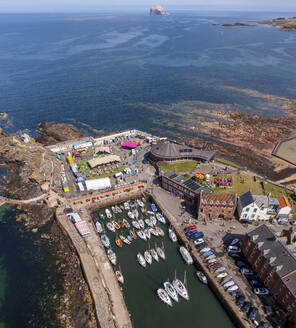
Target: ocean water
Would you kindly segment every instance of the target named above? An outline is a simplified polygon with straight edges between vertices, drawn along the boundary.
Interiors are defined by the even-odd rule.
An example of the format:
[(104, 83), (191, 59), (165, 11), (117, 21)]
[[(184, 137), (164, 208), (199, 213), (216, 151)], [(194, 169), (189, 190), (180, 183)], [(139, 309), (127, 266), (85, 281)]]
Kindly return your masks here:
[[(180, 118), (186, 104), (191, 103), (198, 107), (210, 109), (224, 105), (247, 112), (255, 112), (268, 116), (278, 115), (281, 111), (276, 107), (271, 107), (259, 99), (224, 87), (233, 86), (293, 98), (296, 90), (296, 33), (285, 32), (263, 25), (252, 27), (224, 27), (211, 25), (216, 23), (251, 22), (276, 17), (275, 13), (190, 12), (173, 12), (168, 17), (151, 17), (144, 13), (52, 14), (0, 15), (0, 111), (6, 111), (11, 118), (5, 128), (9, 132), (27, 129), (34, 133), (39, 122), (44, 121), (73, 123), (88, 134), (98, 134), (119, 129), (136, 128), (160, 134), (177, 131)], [(290, 12), (286, 16), (296, 15)]]

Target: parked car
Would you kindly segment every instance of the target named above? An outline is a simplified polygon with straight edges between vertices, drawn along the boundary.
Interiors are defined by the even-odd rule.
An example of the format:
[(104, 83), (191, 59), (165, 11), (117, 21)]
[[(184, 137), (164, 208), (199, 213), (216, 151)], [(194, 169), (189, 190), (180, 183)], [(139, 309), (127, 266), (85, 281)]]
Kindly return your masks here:
[(202, 238), (196, 240), (195, 239), (194, 244), (197, 245), (204, 243), (204, 239)]
[(229, 252), (228, 255), (235, 258), (236, 256), (236, 258), (240, 258), (241, 257), (239, 253)]
[(269, 294), (269, 290), (265, 288), (254, 288), (254, 293), (258, 295), (267, 295)]
[(246, 267), (241, 267), (240, 270), (241, 273), (247, 275), (253, 275), (254, 273), (252, 270)]
[(279, 221), (278, 219), (278, 224), (283, 225), (289, 225), (289, 224), (288, 220), (284, 219), (280, 219)]
[(239, 268), (247, 266), (246, 265), (246, 263), (242, 261), (239, 260), (235, 262), (236, 264)]
[(271, 325), (267, 322), (260, 322), (258, 326), (258, 328), (269, 328), (270, 326)]
[(242, 312), (246, 313), (249, 312), (251, 305), (251, 303), (249, 302), (245, 302), (242, 308)]
[(232, 240), (230, 244), (232, 246), (233, 246), (239, 243), (241, 241), (237, 238), (236, 238)]
[(253, 321), (253, 319), (254, 321), (258, 312), (258, 309), (254, 307), (253, 307), (249, 313), (248, 318), (249, 316), (249, 319)]
[(244, 304), (245, 300), (245, 296), (244, 295), (240, 295), (242, 296), (239, 296), (236, 302), (236, 305), (240, 307), (241, 308)]
[(252, 279), (250, 282), (251, 286), (254, 287), (259, 287), (263, 284), (259, 283), (261, 282), (256, 279)]
[(207, 245), (207, 243), (205, 242), (202, 243), (194, 246), (198, 249), (201, 249), (206, 247)]
[(240, 253), (241, 251), (240, 247), (236, 246), (234, 246), (230, 245), (230, 247), (229, 245), (227, 249), (229, 253), (230, 252)]

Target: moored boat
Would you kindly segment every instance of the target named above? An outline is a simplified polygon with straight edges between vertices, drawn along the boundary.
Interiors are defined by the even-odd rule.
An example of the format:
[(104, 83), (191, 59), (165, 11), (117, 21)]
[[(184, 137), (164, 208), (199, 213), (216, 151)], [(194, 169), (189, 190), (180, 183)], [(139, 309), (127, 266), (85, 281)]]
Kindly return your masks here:
[(138, 199), (137, 198), (137, 202), (139, 206), (143, 208), (144, 206), (144, 204), (142, 200)]
[(213, 272), (217, 273), (224, 272), (225, 271), (225, 267), (222, 266), (218, 268)]
[(164, 232), (160, 227), (156, 226), (154, 229), (157, 231), (158, 235), (163, 237), (164, 236)]
[(207, 279), (203, 272), (199, 271), (198, 272), (197, 270), (196, 275), (200, 281), (204, 284), (205, 284), (209, 283), (207, 281)]
[(146, 236), (147, 239), (150, 239), (151, 238), (151, 234), (149, 230), (150, 229), (145, 229), (144, 232)]
[(116, 270), (115, 273), (116, 277), (119, 282), (123, 284), (124, 282), (124, 278), (122, 274), (119, 270)]
[(101, 236), (101, 240), (103, 244), (106, 248), (110, 247), (110, 241), (106, 234), (102, 234)]
[(115, 228), (113, 222), (108, 222), (106, 225), (106, 226), (110, 231), (115, 232)]
[(111, 249), (108, 249), (107, 254), (108, 257), (110, 261), (113, 265), (116, 265), (117, 260), (115, 252)]
[(157, 230), (153, 228), (149, 228), (150, 233), (155, 236), (158, 236), (158, 234)]
[(122, 220), (122, 221), (124, 225), (126, 228), (130, 228), (130, 226), (129, 222), (125, 219)]
[(133, 226), (137, 229), (140, 229), (140, 226), (138, 221), (134, 220), (131, 222)]
[(156, 213), (157, 209), (156, 205), (152, 203), (151, 205), (151, 209), (154, 213), (155, 211)]
[(150, 222), (152, 226), (156, 225), (157, 223), (157, 218), (156, 220), (155, 216), (150, 216)]
[(115, 238), (115, 242), (117, 246), (121, 248), (123, 245), (123, 244), (120, 238), (118, 236)]
[(108, 219), (112, 218), (112, 215), (110, 210), (109, 209), (105, 209), (105, 211), (107, 218), (110, 218)]
[(181, 246), (179, 250), (180, 250), (180, 253), (186, 264), (193, 264), (193, 260), (190, 254), (187, 249), (183, 246)]
[(156, 217), (158, 221), (164, 224), (166, 223), (165, 219), (162, 214), (158, 213), (156, 213)]
[(134, 219), (135, 218), (133, 212), (129, 211), (127, 214), (130, 219)]
[(170, 297), (175, 301), (177, 302), (179, 301), (178, 297), (178, 293), (177, 292), (171, 283), (167, 281), (163, 284), (165, 289), (165, 290)]
[(113, 222), (112, 220), (113, 226), (114, 226), (116, 230), (120, 229), (120, 225), (114, 220)]
[(153, 222), (152, 224), (151, 219), (145, 219), (145, 222), (148, 227), (153, 227)]
[(174, 279), (172, 283), (173, 285), (173, 286), (177, 292), (180, 296), (187, 300), (189, 300), (189, 295), (187, 289), (183, 283), (178, 279)]
[(158, 289), (157, 290), (157, 294), (158, 296), (161, 300), (162, 301), (166, 304), (170, 306), (172, 306), (172, 303), (170, 298), (165, 290), (161, 288), (160, 288)]
[(227, 288), (227, 292), (232, 292), (237, 290), (240, 288), (236, 285), (233, 285)]
[(144, 221), (142, 220), (144, 219), (139, 219), (141, 220), (138, 220), (139, 225), (141, 229), (144, 229), (145, 225)]
[(169, 237), (172, 242), (177, 242), (177, 237), (173, 229), (169, 228)]
[(202, 249), (201, 248), (200, 253), (204, 254), (203, 253), (211, 251), (212, 250), (208, 247)]
[(102, 233), (103, 232), (103, 228), (101, 223), (97, 221), (95, 224), (96, 228), (96, 230), (98, 233)]
[(144, 253), (144, 257), (146, 262), (151, 265), (152, 263), (152, 257), (149, 251), (146, 250)]
[(133, 239), (137, 239), (137, 236), (134, 230), (129, 230), (129, 232), (130, 234)]
[(152, 257), (155, 261), (159, 262), (159, 257), (155, 249), (151, 248), (153, 249), (150, 249), (150, 253)]
[(160, 247), (156, 247), (156, 250), (159, 257), (163, 260), (165, 260), (165, 254), (164, 250)]
[(117, 212), (118, 213), (122, 213), (122, 209), (118, 206), (116, 204), (115, 208)]
[(124, 204), (124, 208), (127, 212), (130, 208), (130, 206), (128, 202), (125, 202)]
[(124, 228), (124, 225), (122, 221), (118, 221), (118, 223), (120, 227), (120, 228)]
[(131, 243), (127, 238), (122, 235), (119, 235), (119, 238), (126, 244), (130, 245)]
[(138, 253), (137, 256), (137, 260), (141, 266), (146, 267), (146, 263), (145, 259), (141, 253)]
[(146, 235), (143, 230), (139, 230), (136, 232), (139, 237), (144, 240), (148, 240), (147, 239)]
[(101, 220), (104, 220), (105, 218), (105, 216), (102, 212), (99, 216)]
[(117, 213), (117, 211), (115, 207), (113, 206), (112, 205), (111, 209), (113, 213)]
[(133, 236), (127, 235), (127, 238), (131, 243), (133, 239), (132, 237)]
[(226, 272), (223, 272), (219, 273), (216, 277), (220, 279), (221, 279), (227, 276), (228, 274)]

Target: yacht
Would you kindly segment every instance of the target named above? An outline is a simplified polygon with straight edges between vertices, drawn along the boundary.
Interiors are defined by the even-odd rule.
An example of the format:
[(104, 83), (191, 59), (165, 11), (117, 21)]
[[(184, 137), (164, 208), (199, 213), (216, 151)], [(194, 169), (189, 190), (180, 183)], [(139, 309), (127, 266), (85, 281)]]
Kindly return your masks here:
[(123, 244), (120, 238), (118, 237), (116, 237), (115, 240), (116, 245), (121, 248), (123, 245)]
[(108, 222), (106, 225), (106, 226), (110, 231), (115, 232), (115, 228), (113, 222)]
[(136, 232), (139, 237), (144, 240), (147, 240), (146, 235), (143, 230), (140, 230)]
[(225, 272), (221, 272), (223, 273), (219, 273), (216, 277), (220, 279), (225, 278), (228, 274)]
[(179, 298), (178, 300), (178, 294), (177, 292), (171, 283), (167, 281), (167, 282), (164, 283), (164, 286), (165, 290), (170, 297), (175, 301), (178, 302)]
[(145, 229), (144, 232), (146, 236), (147, 239), (150, 239), (151, 238), (151, 234), (149, 230), (150, 229)]
[(108, 257), (110, 261), (113, 265), (116, 265), (116, 262), (117, 260), (115, 252), (111, 249), (108, 249), (107, 254)]
[(152, 257), (155, 261), (159, 262), (159, 257), (155, 249), (151, 248), (153, 249), (150, 249), (150, 253)]
[(131, 222), (133, 226), (137, 229), (140, 229), (140, 226), (138, 221), (134, 220)]
[(96, 230), (98, 233), (102, 233), (103, 232), (103, 228), (101, 223), (97, 221), (95, 224), (96, 228)]
[(130, 245), (131, 243), (127, 238), (122, 235), (119, 235), (119, 238), (126, 244)]
[(156, 225), (157, 221), (158, 220), (154, 217), (156, 216), (150, 216), (150, 222), (153, 226)]
[(99, 216), (101, 220), (104, 220), (105, 218), (105, 216), (102, 212)]
[(125, 202), (124, 204), (124, 208), (127, 212), (130, 208), (130, 206), (128, 202)]
[(129, 218), (133, 220), (135, 218), (133, 212), (129, 211), (127, 214)]
[(122, 213), (122, 209), (118, 206), (116, 204), (115, 208), (117, 212), (118, 213)]
[(130, 226), (129, 222), (125, 219), (122, 220), (122, 221), (124, 225), (126, 228), (130, 228)]
[(144, 257), (147, 263), (151, 265), (152, 263), (152, 257), (149, 251), (146, 250), (144, 253)]
[(177, 237), (173, 229), (169, 228), (169, 238), (170, 238), (172, 242), (177, 242)]
[(164, 224), (166, 223), (165, 218), (163, 217), (164, 216), (159, 213), (156, 213), (156, 217), (158, 221)]
[(143, 200), (137, 199), (137, 204), (141, 207), (143, 208), (144, 207), (144, 203), (141, 201)]
[(163, 237), (164, 236), (164, 232), (160, 227), (156, 226), (155, 229), (157, 231), (158, 235)]
[(160, 247), (156, 247), (156, 250), (158, 255), (161, 259), (165, 260), (165, 254), (164, 250)]
[(138, 220), (139, 225), (141, 229), (144, 229), (145, 225), (144, 221), (142, 220), (144, 219), (139, 219), (141, 220)]
[(103, 244), (106, 248), (110, 247), (110, 241), (106, 234), (102, 234), (101, 236), (101, 240)]
[(122, 273), (118, 270), (116, 270), (115, 273), (116, 277), (119, 282), (123, 284), (124, 283), (124, 279)]
[(187, 249), (183, 246), (180, 247), (180, 252), (186, 264), (193, 264), (193, 260), (190, 254)]
[(174, 279), (172, 283), (173, 285), (173, 286), (177, 292), (180, 296), (187, 300), (189, 300), (189, 295), (187, 290), (185, 286), (179, 279), (175, 279), (175, 281)]
[(160, 288), (158, 289), (157, 290), (157, 294), (158, 296), (161, 300), (162, 301), (166, 304), (170, 306), (172, 306), (172, 303), (170, 298), (165, 290), (161, 288)]
[(137, 260), (141, 266), (146, 267), (146, 262), (144, 258), (141, 253), (138, 253), (137, 256)]
[(156, 213), (157, 209), (156, 205), (152, 203), (151, 205), (151, 209), (154, 213), (155, 211)]
[(108, 219), (112, 218), (112, 215), (110, 210), (109, 209), (105, 209), (105, 211), (107, 218), (110, 218)]
[(120, 229), (120, 225), (114, 220), (112, 222), (114, 227), (115, 227), (116, 230)]
[(203, 272), (199, 271), (198, 272), (197, 270), (196, 275), (200, 281), (204, 284), (208, 284), (207, 278), (206, 277)]
[(133, 212), (134, 218), (138, 219), (139, 215), (139, 213), (137, 209), (136, 208)]
[(153, 227), (153, 222), (152, 224), (151, 219), (145, 219), (145, 222), (147, 226), (152, 227)]
[(158, 236), (158, 234), (157, 230), (153, 228), (149, 228), (150, 233), (155, 236)]

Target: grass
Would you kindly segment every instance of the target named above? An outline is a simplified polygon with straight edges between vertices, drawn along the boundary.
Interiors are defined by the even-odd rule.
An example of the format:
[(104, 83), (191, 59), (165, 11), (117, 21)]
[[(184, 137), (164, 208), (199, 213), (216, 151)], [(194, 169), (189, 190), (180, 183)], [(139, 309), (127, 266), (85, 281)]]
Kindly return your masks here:
[(168, 171), (168, 170), (180, 172), (192, 172), (195, 168), (198, 163), (195, 161), (184, 161), (186, 162), (181, 162), (172, 164), (168, 164), (163, 162), (161, 163), (159, 163), (159, 168), (164, 171)]
[(82, 173), (83, 172), (87, 174), (89, 179), (97, 179), (101, 178), (110, 177), (117, 173), (122, 172), (125, 168), (126, 167), (122, 165), (115, 169), (113, 170), (109, 169), (107, 170), (112, 172), (104, 173), (100, 174), (100, 175), (95, 173), (94, 170), (91, 169), (85, 160), (81, 160), (77, 163), (78, 171)]
[(231, 166), (238, 169), (242, 169), (242, 167), (228, 160), (227, 160), (220, 158), (215, 158), (216, 161), (224, 164), (227, 165)]

